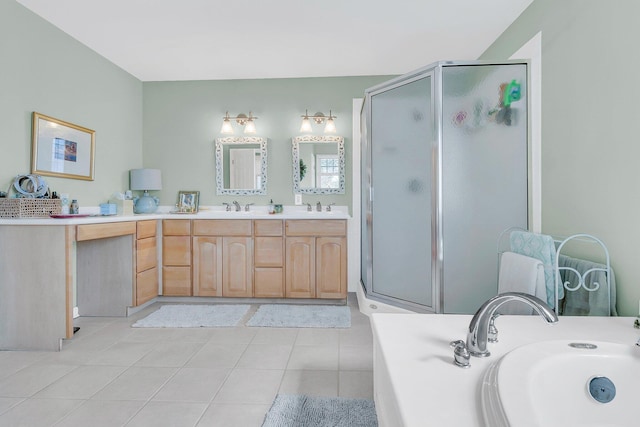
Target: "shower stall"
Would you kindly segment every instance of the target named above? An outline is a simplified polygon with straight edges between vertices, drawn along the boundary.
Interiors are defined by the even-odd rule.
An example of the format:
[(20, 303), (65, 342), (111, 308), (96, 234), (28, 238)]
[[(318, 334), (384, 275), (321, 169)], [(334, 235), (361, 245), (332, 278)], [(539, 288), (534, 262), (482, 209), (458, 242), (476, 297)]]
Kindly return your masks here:
[(501, 232), (511, 227), (528, 228), (528, 128), (527, 63), (520, 60), (503, 63), (471, 62), (439, 62), (366, 90), (361, 116), (362, 154), (361, 282), (367, 298), (422, 312), (447, 313), (474, 313), (481, 303), (497, 293), (498, 241)]

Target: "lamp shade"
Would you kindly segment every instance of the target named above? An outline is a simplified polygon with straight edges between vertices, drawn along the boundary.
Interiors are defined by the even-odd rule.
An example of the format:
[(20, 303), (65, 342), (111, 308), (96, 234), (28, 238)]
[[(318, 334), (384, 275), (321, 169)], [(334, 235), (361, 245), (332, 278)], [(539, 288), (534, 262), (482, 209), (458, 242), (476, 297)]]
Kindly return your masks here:
[(162, 190), (161, 172), (159, 169), (132, 169), (130, 172), (130, 190)]

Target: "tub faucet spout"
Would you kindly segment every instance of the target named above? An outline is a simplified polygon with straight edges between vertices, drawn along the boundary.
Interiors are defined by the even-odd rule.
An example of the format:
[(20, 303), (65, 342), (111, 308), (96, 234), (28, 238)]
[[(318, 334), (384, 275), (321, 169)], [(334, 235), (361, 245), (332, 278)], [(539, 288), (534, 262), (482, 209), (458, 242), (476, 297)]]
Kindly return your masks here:
[(486, 357), (491, 354), (487, 349), (487, 345), (489, 330), (489, 324), (496, 310), (503, 304), (510, 301), (520, 301), (530, 306), (547, 322), (551, 324), (558, 322), (558, 318), (555, 312), (542, 300), (534, 296), (525, 293), (515, 292), (507, 292), (493, 297), (485, 302), (478, 310), (470, 322), (466, 342), (466, 346), (470, 354), (477, 357)]

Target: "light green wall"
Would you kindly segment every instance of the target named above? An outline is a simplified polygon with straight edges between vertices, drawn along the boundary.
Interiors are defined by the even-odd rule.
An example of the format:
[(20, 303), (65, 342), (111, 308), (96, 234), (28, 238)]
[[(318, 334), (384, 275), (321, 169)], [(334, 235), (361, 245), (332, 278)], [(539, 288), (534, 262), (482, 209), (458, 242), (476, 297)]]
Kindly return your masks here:
[(49, 186), (60, 193), (65, 192), (78, 199), (80, 206), (95, 206), (107, 200), (112, 193), (128, 188), (128, 169), (142, 166), (142, 83), (135, 78), (12, 0), (0, 0), (0, 122), (2, 126), (2, 137), (0, 141), (0, 189), (5, 190), (16, 175), (31, 173), (31, 115), (34, 111), (95, 130), (96, 138), (95, 181), (90, 181), (46, 177)]
[(638, 52), (640, 4), (637, 0), (604, 1), (600, 0), (536, 0), (483, 54), (482, 59), (506, 59), (538, 32), (542, 31), (542, 228), (545, 233), (564, 236), (576, 233), (588, 233), (600, 237), (609, 249), (618, 287), (618, 309), (621, 315), (637, 315), (640, 296), (640, 263), (638, 259), (638, 246), (640, 242), (640, 174), (638, 166), (640, 143), (637, 128), (640, 118), (640, 87), (637, 83), (640, 61)]
[[(161, 169), (163, 174), (163, 189), (159, 194), (162, 205), (175, 204), (178, 190), (199, 190), (201, 205), (217, 205), (237, 199), (241, 204), (252, 202), (264, 206), (271, 199), (276, 203), (290, 205), (294, 203), (292, 172), (291, 138), (300, 134), (301, 115), (308, 109), (310, 114), (319, 111), (336, 115), (337, 134), (345, 136), (345, 144), (347, 185), (345, 195), (303, 195), (303, 202), (315, 203), (320, 200), (323, 205), (330, 202), (350, 206), (352, 198), (352, 99), (362, 97), (365, 89), (387, 80), (390, 76), (348, 77), (178, 82), (144, 82), (144, 132), (143, 155), (145, 167)], [(257, 136), (268, 137), (268, 187), (266, 196), (216, 196), (214, 139), (223, 136), (219, 133), (226, 110), (233, 116), (251, 111), (256, 117)], [(314, 134), (322, 135), (323, 127), (314, 125)], [(242, 136), (242, 129), (235, 126), (235, 136)]]

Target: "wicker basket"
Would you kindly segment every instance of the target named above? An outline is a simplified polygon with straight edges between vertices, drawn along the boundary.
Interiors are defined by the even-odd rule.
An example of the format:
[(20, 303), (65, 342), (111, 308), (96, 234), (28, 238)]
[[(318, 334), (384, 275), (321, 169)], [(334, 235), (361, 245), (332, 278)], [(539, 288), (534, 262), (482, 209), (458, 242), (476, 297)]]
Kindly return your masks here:
[(35, 218), (48, 217), (52, 214), (61, 214), (61, 199), (46, 199), (24, 198), (0, 198), (0, 218)]

